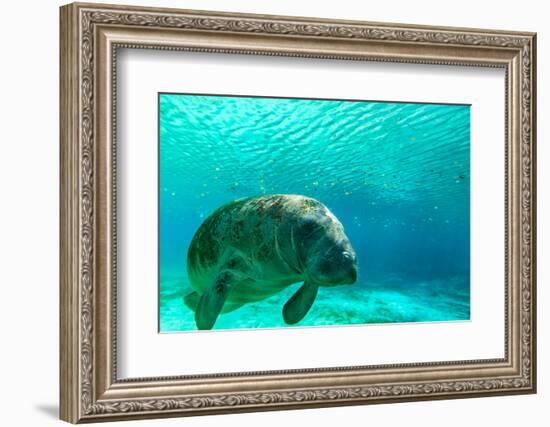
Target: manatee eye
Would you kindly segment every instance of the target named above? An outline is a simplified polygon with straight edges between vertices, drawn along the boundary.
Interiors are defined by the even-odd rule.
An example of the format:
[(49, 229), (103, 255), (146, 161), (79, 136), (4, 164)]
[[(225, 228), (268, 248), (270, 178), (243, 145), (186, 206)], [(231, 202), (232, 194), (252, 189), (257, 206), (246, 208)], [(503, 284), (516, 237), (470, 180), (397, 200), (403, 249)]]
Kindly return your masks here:
[(342, 255), (346, 260), (352, 260), (353, 258), (353, 257), (349, 252), (345, 251), (344, 252), (343, 250)]

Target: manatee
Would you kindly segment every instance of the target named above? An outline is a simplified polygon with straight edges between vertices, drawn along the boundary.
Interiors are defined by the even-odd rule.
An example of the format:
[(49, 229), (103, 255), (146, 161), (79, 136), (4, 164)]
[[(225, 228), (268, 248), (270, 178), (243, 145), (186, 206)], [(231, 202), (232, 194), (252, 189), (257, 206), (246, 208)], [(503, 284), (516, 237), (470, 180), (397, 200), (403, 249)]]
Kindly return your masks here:
[(187, 271), (193, 292), (184, 297), (185, 304), (193, 311), (197, 328), (201, 330), (212, 329), (220, 313), (226, 313), (237, 309), (245, 304), (263, 300), (298, 282), (304, 283), (282, 308), (284, 322), (291, 325), (301, 321), (312, 306), (320, 287), (328, 287), (354, 283), (357, 278), (357, 266), (356, 255), (342, 225), (326, 206), (315, 199), (299, 195), (281, 195), (277, 194), (238, 199), (220, 207), (205, 219), (192, 239), (187, 256)]

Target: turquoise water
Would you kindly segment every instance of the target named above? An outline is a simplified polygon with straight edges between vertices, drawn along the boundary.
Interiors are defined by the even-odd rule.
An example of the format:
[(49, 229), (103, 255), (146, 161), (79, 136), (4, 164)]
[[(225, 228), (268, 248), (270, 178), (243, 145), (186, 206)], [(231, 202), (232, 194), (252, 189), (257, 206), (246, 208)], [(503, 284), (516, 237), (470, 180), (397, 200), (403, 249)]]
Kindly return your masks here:
[[(357, 254), (359, 274), (356, 284), (321, 289), (309, 313), (294, 327), (375, 323), (469, 320), (470, 313), (470, 107), (465, 105), (423, 104), (380, 102), (159, 94), (159, 323), (161, 332), (195, 330), (193, 312), (184, 305), (182, 297), (191, 291), (186, 270), (187, 249), (194, 234), (205, 218), (219, 206), (238, 198), (263, 194), (300, 194), (315, 198), (327, 206), (342, 223)], [(281, 312), (283, 305), (301, 284), (296, 284), (270, 298), (219, 316), (214, 329), (285, 327)]]

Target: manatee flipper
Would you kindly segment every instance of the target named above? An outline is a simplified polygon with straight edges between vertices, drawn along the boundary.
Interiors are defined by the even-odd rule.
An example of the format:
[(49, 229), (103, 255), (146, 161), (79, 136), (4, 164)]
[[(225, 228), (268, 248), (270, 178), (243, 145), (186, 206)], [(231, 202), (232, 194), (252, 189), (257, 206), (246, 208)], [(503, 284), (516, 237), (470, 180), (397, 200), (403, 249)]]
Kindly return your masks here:
[(283, 315), (284, 321), (288, 324), (294, 324), (303, 319), (311, 307), (316, 297), (318, 290), (318, 286), (314, 283), (306, 281), (298, 290), (286, 303), (283, 308)]
[(230, 290), (237, 280), (236, 275), (230, 271), (226, 270), (222, 270), (205, 292), (201, 296), (195, 312), (195, 320), (198, 330), (208, 330), (213, 328), (215, 322), (223, 307)]
[(193, 312), (196, 311), (200, 298), (200, 295), (196, 292), (194, 291), (184, 296), (183, 300), (187, 307), (190, 308)]

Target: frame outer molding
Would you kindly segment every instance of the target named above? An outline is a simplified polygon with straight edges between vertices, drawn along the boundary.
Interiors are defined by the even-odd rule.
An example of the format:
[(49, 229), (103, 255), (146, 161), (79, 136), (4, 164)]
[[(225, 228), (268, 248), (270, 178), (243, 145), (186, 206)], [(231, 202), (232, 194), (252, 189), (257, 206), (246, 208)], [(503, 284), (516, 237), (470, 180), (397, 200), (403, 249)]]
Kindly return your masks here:
[(79, 326), (80, 311), (79, 306), (79, 237), (80, 223), (78, 214), (79, 210), (80, 192), (78, 187), (79, 165), (80, 161), (78, 127), (79, 120), (78, 107), (79, 103), (78, 24), (73, 8), (65, 7), (60, 9), (60, 184), (60, 354), (60, 419), (75, 423), (80, 419), (79, 410), (79, 365), (80, 361)]
[[(509, 394), (536, 392), (535, 239), (536, 235), (535, 150), (535, 99), (536, 35), (529, 33), (417, 26), (290, 17), (237, 14), (75, 3), (60, 9), (60, 193), (60, 418), (71, 423), (109, 420), (296, 408)], [(147, 378), (130, 381), (116, 379), (116, 339), (111, 334), (116, 325), (116, 313), (110, 311), (116, 302), (109, 277), (116, 276), (116, 259), (111, 262), (108, 248), (117, 247), (112, 222), (106, 213), (114, 211), (113, 164), (114, 152), (104, 149), (111, 140), (109, 126), (115, 119), (111, 102), (105, 104), (103, 94), (114, 87), (109, 68), (115, 59), (117, 46), (179, 49), (172, 38), (182, 34), (197, 35), (197, 47), (190, 50), (364, 60), (368, 59), (407, 62), (504, 66), (507, 70), (507, 232), (508, 288), (506, 358), (502, 360), (431, 363), (411, 365), (325, 369), (239, 375), (218, 375), (201, 378)], [(139, 34), (145, 39), (157, 31), (157, 40), (138, 44), (129, 34)], [(272, 49), (253, 47), (268, 38), (279, 47)], [(109, 52), (109, 58), (97, 59), (100, 52)], [(221, 39), (228, 47), (218, 48)]]

